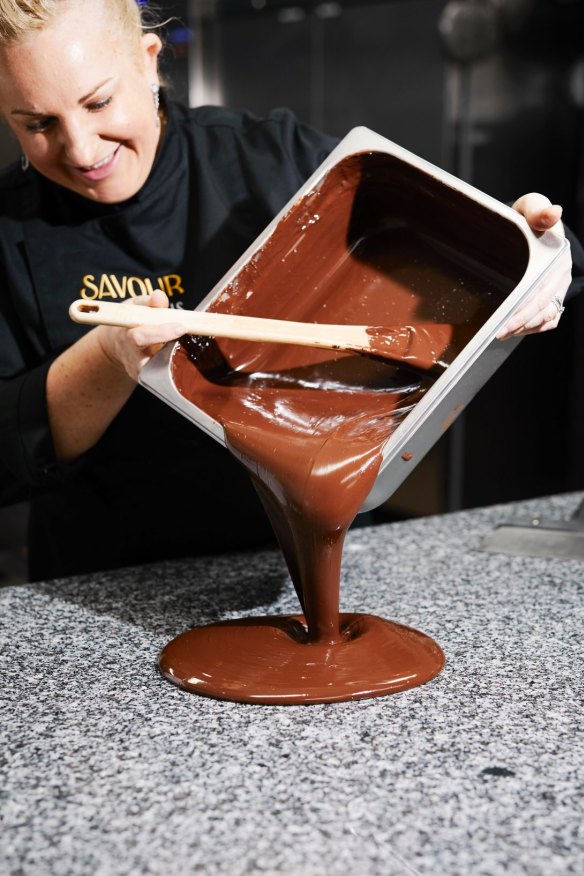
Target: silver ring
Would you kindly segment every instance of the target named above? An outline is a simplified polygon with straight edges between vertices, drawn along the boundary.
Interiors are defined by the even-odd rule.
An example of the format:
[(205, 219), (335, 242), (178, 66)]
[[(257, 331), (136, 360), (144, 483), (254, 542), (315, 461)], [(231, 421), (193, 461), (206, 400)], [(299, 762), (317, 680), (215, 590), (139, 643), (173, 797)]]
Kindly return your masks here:
[(565, 308), (562, 301), (559, 296), (554, 296), (551, 303), (552, 303), (556, 306), (557, 310), (557, 316), (562, 316), (560, 315), (564, 312)]

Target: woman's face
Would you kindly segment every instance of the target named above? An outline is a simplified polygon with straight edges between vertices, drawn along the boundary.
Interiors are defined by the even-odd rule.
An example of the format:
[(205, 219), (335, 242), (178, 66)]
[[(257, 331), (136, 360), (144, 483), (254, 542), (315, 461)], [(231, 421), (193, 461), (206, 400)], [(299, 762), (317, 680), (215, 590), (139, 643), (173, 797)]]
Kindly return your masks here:
[(157, 58), (162, 44), (155, 34), (141, 34), (139, 48), (125, 42), (119, 27), (109, 21), (101, 0), (83, 0), (67, 6), (52, 24), (17, 43), (0, 49), (0, 109), (32, 165), (49, 179), (90, 199), (104, 203), (121, 203), (137, 193), (146, 180), (153, 164), (160, 135), (151, 86), (158, 83)]

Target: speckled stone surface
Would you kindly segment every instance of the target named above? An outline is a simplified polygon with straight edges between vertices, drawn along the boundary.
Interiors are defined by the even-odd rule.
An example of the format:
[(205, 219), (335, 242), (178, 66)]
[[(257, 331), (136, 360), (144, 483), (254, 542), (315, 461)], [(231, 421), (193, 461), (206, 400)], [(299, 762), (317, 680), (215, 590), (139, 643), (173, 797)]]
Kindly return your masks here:
[(195, 560), (0, 590), (1, 692), (0, 873), (16, 876), (161, 874), (165, 876), (271, 874), (290, 876), (520, 876), (584, 874), (584, 782), (583, 693), (584, 564), (574, 561), (498, 555), (479, 551), (482, 536), (498, 522), (533, 514), (567, 519), (583, 497), (572, 495), (351, 531), (345, 551), (342, 609), (368, 611), (417, 627), (437, 639), (447, 655), (446, 668), (436, 679), (419, 688), (387, 697), (339, 704), (288, 707), (241, 705), (202, 698), (172, 686), (157, 671), (157, 653), (170, 638), (187, 628), (219, 618), (296, 611), (296, 598), (277, 552)]

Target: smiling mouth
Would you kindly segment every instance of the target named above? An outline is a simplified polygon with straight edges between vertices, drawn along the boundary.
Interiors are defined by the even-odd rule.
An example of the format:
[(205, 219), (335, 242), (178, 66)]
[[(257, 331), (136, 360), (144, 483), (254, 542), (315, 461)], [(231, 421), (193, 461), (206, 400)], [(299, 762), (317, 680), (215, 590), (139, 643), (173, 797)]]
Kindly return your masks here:
[(102, 160), (89, 167), (85, 167), (79, 168), (84, 171), (89, 171), (97, 169), (105, 165), (111, 161), (115, 153), (111, 154)]
[(108, 175), (112, 171), (114, 167), (121, 148), (121, 143), (112, 153), (101, 160), (89, 166), (78, 166), (74, 169), (86, 178), (93, 180), (98, 180), (103, 178)]

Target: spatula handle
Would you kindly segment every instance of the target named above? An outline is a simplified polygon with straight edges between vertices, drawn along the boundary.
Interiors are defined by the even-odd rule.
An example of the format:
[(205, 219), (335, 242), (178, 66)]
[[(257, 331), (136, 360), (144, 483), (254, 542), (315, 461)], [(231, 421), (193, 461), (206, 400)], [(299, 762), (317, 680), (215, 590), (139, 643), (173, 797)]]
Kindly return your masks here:
[(370, 344), (367, 327), (308, 323), (199, 311), (159, 308), (144, 306), (126, 306), (110, 302), (81, 300), (74, 301), (69, 310), (70, 317), (77, 322), (88, 325), (111, 325), (129, 328), (144, 325), (176, 324), (182, 326), (185, 333), (265, 342), (288, 343), (344, 350), (368, 351)]

